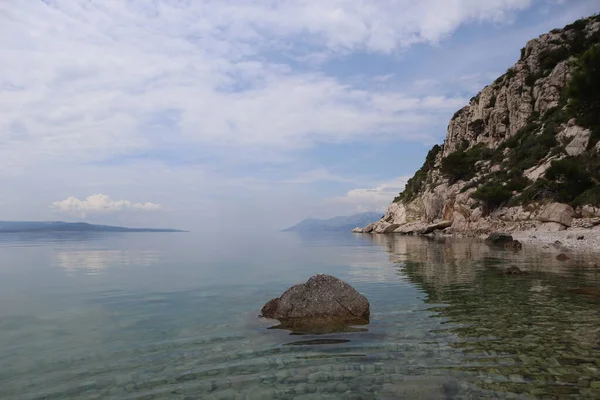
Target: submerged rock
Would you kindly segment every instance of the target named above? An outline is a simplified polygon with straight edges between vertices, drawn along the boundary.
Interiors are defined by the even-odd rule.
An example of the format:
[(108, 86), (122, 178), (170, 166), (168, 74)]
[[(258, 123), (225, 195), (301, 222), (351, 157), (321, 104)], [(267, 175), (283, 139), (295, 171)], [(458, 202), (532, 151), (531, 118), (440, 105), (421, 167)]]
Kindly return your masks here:
[(586, 287), (582, 288), (572, 289), (572, 293), (573, 292), (577, 294), (580, 294), (589, 296), (600, 297), (600, 288), (595, 288)]
[(332, 331), (343, 330), (344, 326), (352, 324), (365, 324), (369, 323), (370, 307), (368, 300), (351, 286), (339, 279), (330, 275), (320, 274), (312, 277), (305, 283), (296, 285), (287, 290), (279, 297), (271, 300), (264, 305), (261, 311), (261, 317), (275, 319), (281, 322), (280, 328), (305, 331)]
[(566, 261), (570, 259), (571, 258), (566, 255), (567, 254), (562, 253), (556, 256), (557, 261), (558, 260), (561, 261)]
[(505, 274), (508, 275), (521, 275), (525, 273), (518, 268), (519, 267), (514, 266), (510, 266), (505, 270)]
[(513, 242), (513, 238), (511, 235), (504, 233), (495, 232), (491, 234), (488, 237), (485, 241), (487, 244), (496, 245), (504, 245), (508, 243)]
[(522, 244), (520, 241), (516, 240), (512, 240), (512, 241), (505, 243), (504, 246), (505, 248), (514, 250), (518, 250), (522, 249)]

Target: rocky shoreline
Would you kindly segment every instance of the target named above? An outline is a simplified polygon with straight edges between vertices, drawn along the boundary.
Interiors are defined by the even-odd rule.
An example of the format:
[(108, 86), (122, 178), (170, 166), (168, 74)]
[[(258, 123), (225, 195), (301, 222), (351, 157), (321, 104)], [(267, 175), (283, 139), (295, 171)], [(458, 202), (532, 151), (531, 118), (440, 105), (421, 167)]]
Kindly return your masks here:
[(546, 249), (556, 249), (557, 252), (567, 252), (587, 253), (597, 255), (597, 267), (600, 262), (600, 224), (592, 228), (573, 228), (558, 232), (521, 231), (512, 233), (513, 237), (526, 245), (535, 246), (540, 246)]
[[(400, 224), (387, 223), (385, 217), (381, 220), (362, 228), (355, 228), (352, 232), (366, 234), (436, 236), (474, 237), (484, 239), (494, 232), (501, 232), (509, 234), (516, 240), (527, 246), (540, 246), (546, 249), (552, 249), (561, 252), (583, 252), (597, 255), (600, 263), (600, 216), (588, 213), (583, 218), (581, 210), (575, 210), (566, 204), (556, 203), (549, 203), (526, 215), (516, 213), (504, 212), (504, 216), (511, 215), (514, 219), (502, 219), (495, 215), (491, 215), (476, 224), (470, 230), (468, 225), (456, 230), (454, 220), (443, 220), (427, 223), (418, 220)], [(392, 204), (387, 213), (395, 211)]]

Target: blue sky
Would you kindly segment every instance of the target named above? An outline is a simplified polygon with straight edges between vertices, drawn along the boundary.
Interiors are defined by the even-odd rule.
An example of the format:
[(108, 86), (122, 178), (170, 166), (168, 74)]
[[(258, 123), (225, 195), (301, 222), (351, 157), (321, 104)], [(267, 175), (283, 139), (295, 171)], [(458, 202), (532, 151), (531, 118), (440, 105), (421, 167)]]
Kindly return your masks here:
[(63, 219), (142, 226), (272, 229), (282, 228), (306, 217), (327, 217), (371, 210), (382, 211), (419, 167), (430, 146), (443, 141), (449, 117), (516, 61), (527, 40), (600, 10), (597, 0), (328, 0), (162, 0), (148, 1), (10, 0), (0, 3), (0, 106), (3, 111), (0, 120), (0, 219)]

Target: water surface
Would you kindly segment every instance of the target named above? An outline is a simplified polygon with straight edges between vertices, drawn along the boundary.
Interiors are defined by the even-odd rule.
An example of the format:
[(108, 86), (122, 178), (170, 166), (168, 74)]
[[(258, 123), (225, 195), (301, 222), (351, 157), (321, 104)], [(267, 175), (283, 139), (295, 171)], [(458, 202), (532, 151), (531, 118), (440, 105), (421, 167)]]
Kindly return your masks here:
[[(589, 294), (600, 288), (600, 270), (587, 268), (587, 260), (574, 255), (568, 263), (559, 263), (551, 249), (527, 250), (515, 253), (470, 240), (358, 235), (299, 236), (293, 233), (255, 235), (202, 233), (130, 233), (122, 234), (0, 235), (0, 399), (317, 399), (322, 398), (341, 399), (600, 398), (600, 300)], [(296, 335), (268, 328), (276, 323), (256, 318), (264, 302), (316, 273), (329, 273), (347, 281), (370, 299), (373, 316), (365, 331), (320, 335)], [(502, 271), (513, 264), (529, 273), (521, 276), (506, 276)]]

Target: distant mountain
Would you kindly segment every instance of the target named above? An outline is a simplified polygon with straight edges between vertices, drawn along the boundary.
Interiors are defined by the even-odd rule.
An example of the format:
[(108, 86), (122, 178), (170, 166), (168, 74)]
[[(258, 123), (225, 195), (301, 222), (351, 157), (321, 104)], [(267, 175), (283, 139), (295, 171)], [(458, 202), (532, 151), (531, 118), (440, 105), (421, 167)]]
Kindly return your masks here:
[(306, 219), (295, 225), (283, 231), (311, 232), (326, 232), (343, 231), (348, 232), (354, 228), (367, 225), (380, 219), (382, 214), (375, 212), (366, 212), (348, 216), (341, 216), (328, 219)]
[(45, 222), (29, 221), (0, 221), (0, 233), (40, 232), (185, 232), (180, 230), (170, 229), (131, 228), (103, 225), (97, 225), (80, 222), (73, 223), (60, 221), (49, 221)]

